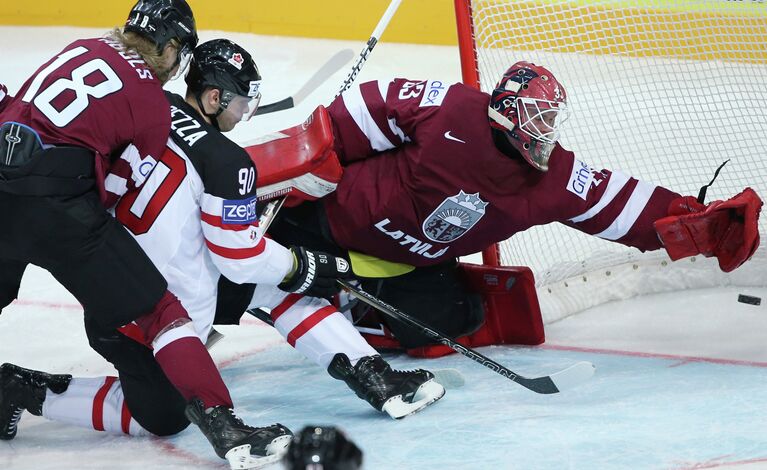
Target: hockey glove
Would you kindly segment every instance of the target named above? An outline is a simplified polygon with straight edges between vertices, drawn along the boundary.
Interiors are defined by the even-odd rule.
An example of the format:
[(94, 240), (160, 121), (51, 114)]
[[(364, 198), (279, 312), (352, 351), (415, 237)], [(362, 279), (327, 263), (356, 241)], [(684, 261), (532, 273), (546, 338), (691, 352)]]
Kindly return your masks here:
[(707, 205), (702, 204), (691, 196), (681, 197), (672, 201), (669, 208), (669, 215), (656, 221), (654, 226), (668, 253), (673, 261), (686, 257), (701, 254), (706, 257), (717, 257), (721, 271), (729, 272), (738, 267), (750, 258), (758, 248), (760, 240), (758, 228), (758, 220), (763, 201), (751, 187), (746, 189), (727, 201), (714, 201)]
[(309, 296), (327, 298), (336, 294), (340, 289), (336, 280), (350, 278), (351, 274), (350, 264), (346, 259), (321, 252), (308, 250), (302, 247), (291, 247), (290, 249), (294, 256), (295, 268), (278, 287), (285, 291)]

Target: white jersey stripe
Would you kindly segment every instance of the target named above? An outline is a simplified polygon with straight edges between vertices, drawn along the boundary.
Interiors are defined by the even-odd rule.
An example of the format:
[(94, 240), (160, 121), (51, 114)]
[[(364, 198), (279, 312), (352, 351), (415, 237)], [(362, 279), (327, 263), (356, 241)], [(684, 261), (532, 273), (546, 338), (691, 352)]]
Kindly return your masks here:
[[(155, 166), (154, 173), (155, 173), (149, 182), (142, 187), (141, 191), (147, 194), (153, 195), (158, 187), (161, 187), (166, 178), (170, 173), (170, 168), (161, 162), (161, 163)], [(131, 204), (130, 212), (137, 217), (142, 218), (148, 204), (152, 201), (152, 197), (138, 197), (132, 205)]]
[(203, 234), (206, 242), (211, 243), (216, 246), (225, 249), (251, 249), (260, 243), (264, 238), (257, 232), (255, 228), (244, 231), (233, 231), (223, 230), (214, 227), (210, 228), (207, 224), (203, 224)]
[(389, 87), (391, 82), (387, 80), (378, 80), (377, 82), (379, 90), (379, 91), (384, 102), (386, 102)]
[(192, 322), (188, 322), (183, 325), (166, 331), (156, 338), (155, 339), (152, 344), (153, 348), (153, 354), (156, 355), (162, 348), (175, 341), (185, 338), (199, 338), (195, 330)]
[(363, 98), (359, 87), (352, 87), (342, 95), (343, 100), (347, 110), (359, 128), (365, 135), (368, 139), (372, 148), (377, 151), (381, 151), (394, 148), (394, 144), (386, 137), (371, 115)]
[(138, 150), (134, 145), (129, 144), (120, 156), (120, 159), (124, 160), (130, 165), (132, 172), (132, 178), (137, 187), (141, 185), (154, 168), (157, 162), (152, 156), (146, 156), (142, 158)]
[(224, 199), (216, 196), (211, 195), (207, 193), (203, 193), (200, 201), (201, 211), (214, 216), (221, 217), (223, 204)]
[(630, 178), (628, 175), (617, 171), (612, 173), (608, 181), (608, 185), (604, 193), (600, 199), (595, 205), (585, 212), (569, 220), (574, 223), (582, 222), (591, 218), (598, 214), (603, 209), (615, 198), (620, 191), (626, 185)]
[(127, 180), (112, 173), (110, 173), (105, 179), (104, 184), (105, 190), (116, 195), (121, 196), (125, 194), (128, 190), (127, 185)]
[(622, 211), (609, 227), (595, 236), (609, 240), (616, 240), (626, 235), (638, 218), (646, 206), (654, 191), (657, 186), (645, 182), (639, 181)]
[(405, 142), (409, 142), (411, 140), (404, 133), (401, 128), (399, 128), (394, 118), (389, 118), (388, 120), (389, 126), (392, 132), (400, 138), (403, 143)]

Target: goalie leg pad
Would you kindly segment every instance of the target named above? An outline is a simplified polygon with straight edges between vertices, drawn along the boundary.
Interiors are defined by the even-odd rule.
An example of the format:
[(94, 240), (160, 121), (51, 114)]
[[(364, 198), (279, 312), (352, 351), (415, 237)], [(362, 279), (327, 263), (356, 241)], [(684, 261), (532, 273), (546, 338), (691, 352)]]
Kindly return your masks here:
[[(474, 347), (502, 344), (515, 344), (536, 345), (545, 342), (544, 328), (532, 271), (526, 267), (498, 267), (461, 263), (459, 268), (463, 281), (469, 290), (481, 295), (484, 303), (485, 321), (479, 329), (470, 335), (457, 338), (457, 342), (465, 346)], [(432, 345), (408, 350), (408, 354), (417, 357), (438, 357), (454, 353), (453, 349), (443, 345)]]

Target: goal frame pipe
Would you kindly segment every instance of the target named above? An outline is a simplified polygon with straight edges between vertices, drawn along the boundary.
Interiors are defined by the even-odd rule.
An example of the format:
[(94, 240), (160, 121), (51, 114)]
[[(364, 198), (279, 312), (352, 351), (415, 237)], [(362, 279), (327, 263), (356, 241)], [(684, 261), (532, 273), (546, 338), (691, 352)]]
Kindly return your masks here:
[[(480, 85), (477, 54), (474, 45), (474, 28), (472, 18), (472, 13), (471, 0), (454, 0), (459, 51), (461, 65), (462, 79), (464, 84), (480, 89)], [(493, 244), (485, 249), (482, 254), (484, 264), (492, 266), (501, 266), (499, 244)]]

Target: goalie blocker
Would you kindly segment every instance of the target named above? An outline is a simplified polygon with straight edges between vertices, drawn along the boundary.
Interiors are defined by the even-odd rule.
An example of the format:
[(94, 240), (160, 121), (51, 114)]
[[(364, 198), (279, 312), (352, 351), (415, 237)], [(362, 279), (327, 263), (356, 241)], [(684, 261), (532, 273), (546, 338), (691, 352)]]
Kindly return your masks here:
[(343, 174), (343, 170), (333, 149), (332, 125), (326, 109), (320, 105), (305, 122), (301, 124), (244, 144), (243, 146), (254, 162), (258, 171), (257, 188), (258, 201), (264, 201), (283, 196), (287, 197), (285, 204), (289, 206), (296, 205), (305, 200), (316, 200), (334, 191)]

